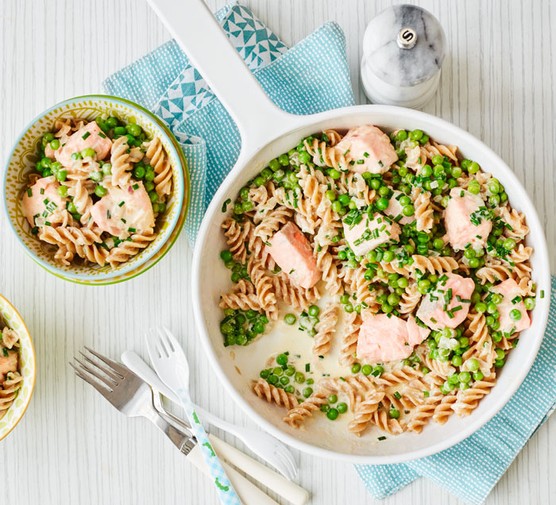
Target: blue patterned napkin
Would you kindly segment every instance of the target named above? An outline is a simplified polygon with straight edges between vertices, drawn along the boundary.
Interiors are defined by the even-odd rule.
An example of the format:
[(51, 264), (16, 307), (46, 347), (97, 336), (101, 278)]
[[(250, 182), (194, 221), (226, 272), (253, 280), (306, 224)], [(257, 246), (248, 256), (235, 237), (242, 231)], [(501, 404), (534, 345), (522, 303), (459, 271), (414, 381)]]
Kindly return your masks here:
[[(191, 203), (186, 228), (189, 239), (193, 243), (204, 212), (214, 193), (235, 162), (240, 148), (239, 134), (232, 120), (206, 83), (174, 41), (170, 41), (107, 79), (104, 84), (107, 92), (127, 98), (149, 108), (165, 121), (180, 141), (187, 160), (191, 178)], [(537, 428), (544, 421), (556, 398), (554, 375), (556, 364), (556, 310), (554, 303), (548, 330), (537, 360), (523, 385), (501, 412), (479, 431), (456, 446), (434, 456), (405, 464), (372, 466), (358, 466), (357, 470), (372, 496), (382, 498), (391, 495), (420, 476), (429, 478), (470, 504), (481, 503)], [(232, 4), (217, 12), (216, 16), (231, 41), (268, 94), (276, 104), (291, 113), (308, 114), (354, 104), (345, 51), (344, 35), (335, 23), (326, 24), (290, 49), (244, 6)], [(553, 297), (556, 284), (553, 278)]]
[[(223, 180), (233, 166), (241, 146), (239, 133), (230, 116), (174, 41), (170, 41), (107, 79), (104, 83), (107, 92), (130, 99), (152, 110), (166, 122), (180, 142), (188, 163), (191, 182), (191, 203), (185, 228), (189, 239), (193, 243), (206, 208)], [(232, 4), (216, 12), (216, 16), (231, 41), (272, 100), (286, 111), (297, 114), (310, 114), (354, 104), (345, 49), (345, 40), (341, 29), (334, 23), (326, 24), (289, 50), (248, 8), (237, 4)]]

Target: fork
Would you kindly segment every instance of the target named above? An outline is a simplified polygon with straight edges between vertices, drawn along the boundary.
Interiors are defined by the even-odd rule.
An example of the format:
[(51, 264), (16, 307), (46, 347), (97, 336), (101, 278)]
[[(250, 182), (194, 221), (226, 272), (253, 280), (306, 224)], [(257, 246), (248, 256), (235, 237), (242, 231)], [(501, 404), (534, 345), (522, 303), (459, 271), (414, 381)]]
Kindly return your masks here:
[[(213, 426), (221, 429), (233, 435), (240, 440), (252, 451), (269, 464), (273, 466), (281, 473), (291, 481), (297, 478), (298, 468), (291, 452), (279, 441), (270, 435), (264, 432), (238, 426), (223, 420), (198, 406), (195, 407), (203, 419)], [(121, 357), (123, 363), (152, 387), (174, 402), (181, 403), (177, 397), (158, 377), (152, 368), (134, 351), (125, 351)], [(279, 486), (284, 491), (284, 484)]]
[(153, 329), (150, 338), (146, 339), (148, 352), (154, 368), (160, 378), (179, 398), (183, 406), (193, 432), (203, 450), (204, 457), (220, 497), (220, 501), (225, 505), (240, 505), (240, 500), (221, 463), (209, 440), (208, 435), (200, 421), (188, 391), (189, 385), (189, 366), (185, 354), (177, 341), (167, 329)]
[[(208, 468), (204, 462), (199, 444), (191, 432), (181, 423), (174, 422), (155, 408), (152, 389), (141, 379), (126, 367), (85, 346), (86, 353), (80, 351), (81, 359), (75, 358), (76, 364), (70, 363), (78, 377), (91, 385), (118, 410), (128, 417), (145, 417), (155, 424), (187, 458), (192, 463), (202, 471), (209, 475)], [(227, 464), (222, 463), (234, 486), (238, 490), (244, 505), (278, 505), (277, 503), (238, 472)], [(215, 437), (213, 439), (218, 445), (217, 449), (233, 454), (234, 448)]]

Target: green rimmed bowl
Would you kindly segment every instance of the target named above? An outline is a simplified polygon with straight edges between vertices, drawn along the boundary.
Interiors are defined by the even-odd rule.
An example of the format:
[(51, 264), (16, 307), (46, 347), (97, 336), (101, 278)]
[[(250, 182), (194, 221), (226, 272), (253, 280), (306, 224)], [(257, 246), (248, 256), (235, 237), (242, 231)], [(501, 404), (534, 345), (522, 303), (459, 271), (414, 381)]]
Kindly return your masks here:
[[(169, 250), (179, 235), (185, 221), (190, 195), (188, 171), (183, 153), (172, 134), (161, 120), (143, 107), (130, 101), (117, 97), (102, 95), (88, 95), (68, 99), (50, 108), (35, 118), (24, 130), (15, 143), (7, 163), (4, 179), (4, 196), (5, 208), (10, 224), (20, 243), (37, 263), (56, 276), (77, 283), (89, 285), (101, 285), (117, 283), (130, 279), (146, 271), (160, 260)], [(45, 132), (51, 131), (56, 120), (66, 118), (79, 118), (91, 121), (98, 116), (114, 115), (120, 119), (128, 121), (133, 118), (150, 137), (156, 136), (160, 138), (169, 158), (173, 172), (172, 194), (168, 200), (165, 213), (158, 216), (156, 225), (157, 237), (149, 246), (126, 262), (115, 268), (108, 266), (74, 264), (66, 266), (55, 261), (53, 252), (51, 247), (34, 236), (23, 214), (20, 203), (28, 182), (28, 176), (34, 169), (34, 165), (37, 161), (37, 144)]]
[(35, 352), (31, 337), (27, 328), (20, 314), (7, 299), (0, 295), (0, 316), (4, 323), (18, 334), (20, 339), (20, 372), (23, 378), (22, 385), (17, 396), (7, 412), (0, 420), (0, 440), (4, 439), (15, 427), (19, 422), (26, 411), (31, 399), (35, 384), (36, 372)]

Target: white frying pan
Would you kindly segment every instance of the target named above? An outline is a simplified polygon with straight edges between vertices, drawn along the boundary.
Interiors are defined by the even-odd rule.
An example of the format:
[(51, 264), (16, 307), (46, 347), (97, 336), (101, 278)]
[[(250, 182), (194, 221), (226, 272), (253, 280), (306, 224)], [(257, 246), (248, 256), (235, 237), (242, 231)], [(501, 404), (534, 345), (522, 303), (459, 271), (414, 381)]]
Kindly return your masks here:
[[(549, 264), (545, 239), (537, 214), (527, 194), (513, 173), (500, 157), (473, 136), (445, 121), (418, 111), (396, 107), (369, 105), (344, 108), (309, 116), (296, 116), (283, 112), (271, 102), (243, 62), (202, 0), (148, 0), (237, 123), (242, 139), (242, 150), (236, 164), (217, 192), (204, 217), (194, 252), (192, 285), (195, 316), (200, 338), (218, 379), (226, 388), (230, 395), (261, 428), (294, 447), (313, 454), (356, 463), (380, 464), (401, 462), (433, 454), (449, 447), (469, 436), (494, 416), (508, 401), (523, 381), (535, 358), (542, 340), (547, 320), (550, 294)], [(239, 363), (234, 348), (224, 348), (219, 326), (221, 315), (218, 305), (219, 295), (230, 288), (229, 274), (219, 258), (219, 252), (226, 246), (219, 226), (227, 216), (220, 210), (227, 199), (234, 200), (242, 186), (272, 159), (296, 146), (303, 137), (330, 128), (344, 129), (370, 123), (387, 130), (420, 128), (439, 142), (458, 145), (464, 155), (476, 161), (503, 183), (513, 206), (526, 214), (530, 229), (529, 242), (536, 249), (532, 259), (534, 281), (546, 294), (542, 300), (538, 298), (531, 328), (522, 333), (519, 346), (510, 354), (496, 386), (469, 417), (461, 419), (454, 416), (443, 426), (432, 423), (420, 434), (405, 434), (378, 442), (365, 436), (354, 443), (354, 437), (325, 419), (324, 425), (312, 420), (304, 430), (292, 430), (281, 421), (282, 412), (257, 398), (250, 390), (250, 381), (264, 364), (264, 357), (256, 354), (273, 343), (265, 337), (241, 350), (253, 349), (252, 361)]]

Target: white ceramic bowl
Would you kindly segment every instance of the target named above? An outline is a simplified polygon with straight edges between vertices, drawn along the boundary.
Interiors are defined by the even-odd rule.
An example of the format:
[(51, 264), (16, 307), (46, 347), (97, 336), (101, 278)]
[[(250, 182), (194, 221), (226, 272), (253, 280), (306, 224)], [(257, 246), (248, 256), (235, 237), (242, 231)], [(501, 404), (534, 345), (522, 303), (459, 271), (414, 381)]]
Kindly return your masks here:
[[(313, 454), (358, 463), (380, 464), (401, 462), (426, 456), (443, 450), (466, 438), (494, 416), (510, 398), (524, 379), (534, 360), (542, 340), (548, 314), (550, 290), (549, 262), (543, 230), (534, 207), (522, 186), (511, 170), (500, 157), (473, 136), (449, 123), (418, 111), (386, 106), (360, 106), (330, 112), (300, 120), (290, 133), (286, 133), (258, 150), (245, 165), (241, 162), (223, 184), (208, 210), (197, 242), (194, 264), (194, 287), (195, 313), (205, 348), (220, 380), (237, 403), (264, 429), (294, 447)], [(429, 424), (421, 434), (406, 433), (398, 436), (390, 436), (380, 443), (363, 437), (354, 444), (353, 435), (336, 430), (334, 436), (323, 436), (324, 424), (311, 430), (311, 420), (303, 430), (292, 429), (281, 421), (282, 411), (258, 399), (249, 389), (254, 370), (244, 370), (245, 363), (238, 364), (233, 347), (225, 349), (219, 327), (221, 313), (218, 309), (219, 296), (230, 288), (229, 274), (218, 257), (219, 251), (227, 247), (219, 227), (227, 215), (220, 211), (226, 199), (234, 199), (243, 185), (263, 168), (273, 158), (297, 145), (301, 138), (327, 128), (348, 128), (369, 122), (390, 131), (398, 128), (421, 129), (441, 143), (457, 145), (464, 156), (478, 162), (484, 170), (490, 172), (504, 184), (512, 206), (525, 213), (530, 231), (527, 242), (536, 249), (531, 259), (533, 279), (546, 294), (545, 299), (538, 298), (532, 317), (532, 326), (521, 334), (519, 346), (511, 352), (492, 392), (483, 399), (477, 409), (467, 418), (452, 416), (446, 425)], [(259, 360), (257, 370), (265, 365)]]

